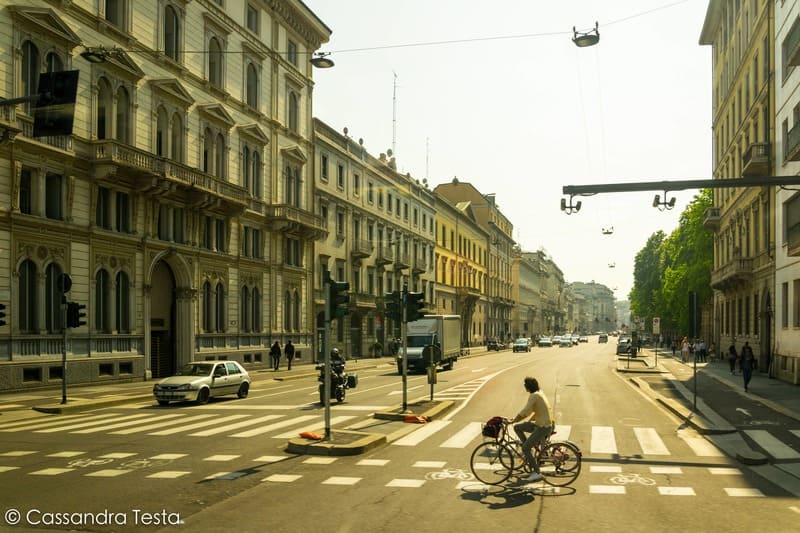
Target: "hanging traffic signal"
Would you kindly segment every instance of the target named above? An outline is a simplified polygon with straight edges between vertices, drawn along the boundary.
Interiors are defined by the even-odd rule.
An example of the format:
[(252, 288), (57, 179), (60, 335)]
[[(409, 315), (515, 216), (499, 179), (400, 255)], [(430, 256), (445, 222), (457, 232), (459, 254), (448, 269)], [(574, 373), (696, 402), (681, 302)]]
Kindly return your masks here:
[(412, 322), (424, 317), (425, 313), (423, 307), (427, 304), (423, 301), (424, 297), (424, 293), (416, 293), (410, 292), (406, 294), (406, 322)]
[(86, 313), (82, 310), (86, 310), (86, 305), (75, 302), (68, 302), (67, 307), (67, 328), (75, 328), (86, 325)]
[(400, 322), (402, 319), (402, 312), (401, 295), (399, 291), (394, 291), (385, 293), (384, 301), (385, 305), (385, 316), (395, 321)]
[(71, 71), (59, 71), (40, 74), (38, 87), (39, 97), (34, 109), (34, 121), (33, 136), (37, 137), (61, 135), (72, 135), (77, 88), (79, 73), (78, 69)]
[(349, 302), (349, 297), (348, 292), (350, 288), (350, 283), (337, 281), (330, 278), (330, 274), (327, 270), (325, 273), (325, 280), (328, 286), (327, 302), (330, 319), (340, 318), (350, 313), (347, 306)]
[(0, 303), (0, 326), (4, 326), (8, 323), (4, 320), (6, 316), (5, 312), (6, 306), (5, 304)]

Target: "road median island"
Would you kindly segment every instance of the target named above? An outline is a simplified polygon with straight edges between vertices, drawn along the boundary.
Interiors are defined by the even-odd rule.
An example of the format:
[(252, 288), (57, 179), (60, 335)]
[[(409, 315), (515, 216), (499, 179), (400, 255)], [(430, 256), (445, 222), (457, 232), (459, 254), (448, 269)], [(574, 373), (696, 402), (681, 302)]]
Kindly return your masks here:
[(59, 414), (76, 413), (99, 408), (109, 407), (117, 405), (149, 399), (153, 399), (153, 395), (150, 393), (142, 395), (132, 395), (108, 396), (100, 398), (72, 398), (67, 400), (67, 403), (63, 404), (55, 400), (51, 403), (33, 406), (32, 409), (39, 412), (50, 414)]

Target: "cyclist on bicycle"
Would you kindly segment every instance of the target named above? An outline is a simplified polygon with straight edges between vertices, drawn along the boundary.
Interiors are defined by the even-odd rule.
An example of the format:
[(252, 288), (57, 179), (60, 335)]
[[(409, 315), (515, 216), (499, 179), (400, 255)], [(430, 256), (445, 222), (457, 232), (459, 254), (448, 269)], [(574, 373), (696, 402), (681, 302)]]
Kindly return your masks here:
[[(527, 376), (524, 380), (524, 386), (529, 395), (527, 402), (523, 408), (509, 423), (514, 424), (514, 429), (522, 445), (522, 451), (532, 471), (527, 481), (532, 482), (541, 480), (543, 476), (539, 473), (539, 465), (531, 450), (536, 446), (544, 442), (548, 436), (552, 433), (554, 424), (551, 407), (546, 397), (540, 389), (537, 379)], [(517, 422), (526, 418), (529, 420), (517, 424)]]

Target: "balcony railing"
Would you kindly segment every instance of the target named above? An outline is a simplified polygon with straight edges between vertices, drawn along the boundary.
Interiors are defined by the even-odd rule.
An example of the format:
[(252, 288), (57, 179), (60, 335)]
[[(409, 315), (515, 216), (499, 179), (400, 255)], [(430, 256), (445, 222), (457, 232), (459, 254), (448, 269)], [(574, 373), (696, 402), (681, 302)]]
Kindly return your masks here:
[(351, 251), (351, 256), (356, 259), (361, 258), (369, 257), (372, 253), (374, 248), (372, 242), (367, 240), (359, 239), (354, 239)]
[(28, 117), (17, 115), (17, 122), (18, 126), (22, 131), (22, 135), (31, 139), (37, 142), (42, 143), (61, 150), (70, 152), (73, 151), (73, 138), (71, 135), (55, 136), (49, 136), (34, 138), (33, 135), (34, 123), (32, 117)]
[(718, 229), (720, 225), (720, 207), (709, 207), (704, 211), (703, 227), (710, 229)]
[(395, 264), (398, 269), (402, 269), (407, 268), (411, 266), (411, 260), (408, 252), (397, 251)]
[(770, 143), (754, 143), (749, 145), (742, 157), (743, 162), (742, 173), (743, 176), (766, 176), (770, 174)]
[(738, 258), (730, 261), (712, 272), (711, 277), (711, 285), (713, 289), (724, 290), (745, 283), (751, 280), (753, 276), (753, 258)]
[(327, 234), (327, 228), (324, 218), (311, 212), (296, 206), (285, 204), (277, 204), (265, 206), (265, 215), (272, 220), (272, 225), (273, 229), (291, 234), (297, 234), (306, 238), (317, 239)]
[(412, 270), (416, 273), (423, 273), (427, 271), (427, 261), (425, 257), (414, 257), (412, 260)]
[(389, 245), (384, 244), (378, 246), (376, 250), (376, 261), (375, 261), (377, 265), (383, 265), (391, 263), (394, 261), (394, 252), (393, 247)]

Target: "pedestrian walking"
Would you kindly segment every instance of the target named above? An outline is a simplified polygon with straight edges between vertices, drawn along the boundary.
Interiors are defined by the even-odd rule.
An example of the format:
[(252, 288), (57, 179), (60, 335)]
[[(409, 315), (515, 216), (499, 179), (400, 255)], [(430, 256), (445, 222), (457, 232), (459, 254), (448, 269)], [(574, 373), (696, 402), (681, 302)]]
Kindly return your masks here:
[(755, 365), (755, 360), (753, 352), (748, 342), (745, 343), (742, 349), (740, 365), (742, 372), (745, 392), (749, 392), (749, 385)]
[(284, 354), (287, 360), (288, 370), (291, 370), (293, 360), (295, 356), (295, 347), (289, 339), (284, 347)]
[(707, 360), (707, 348), (704, 340), (701, 339), (699, 343), (699, 361), (702, 362), (706, 362)]
[(728, 357), (730, 368), (730, 373), (735, 376), (735, 369), (736, 363), (738, 356), (734, 343), (732, 342), (729, 348), (728, 353)]
[(684, 337), (681, 343), (681, 352), (682, 360), (684, 363), (688, 361), (690, 348), (690, 344), (688, 338), (689, 337)]
[(270, 355), (272, 362), (273, 370), (276, 371), (279, 369), (279, 365), (281, 354), (281, 350), (279, 342), (275, 341), (270, 350)]

